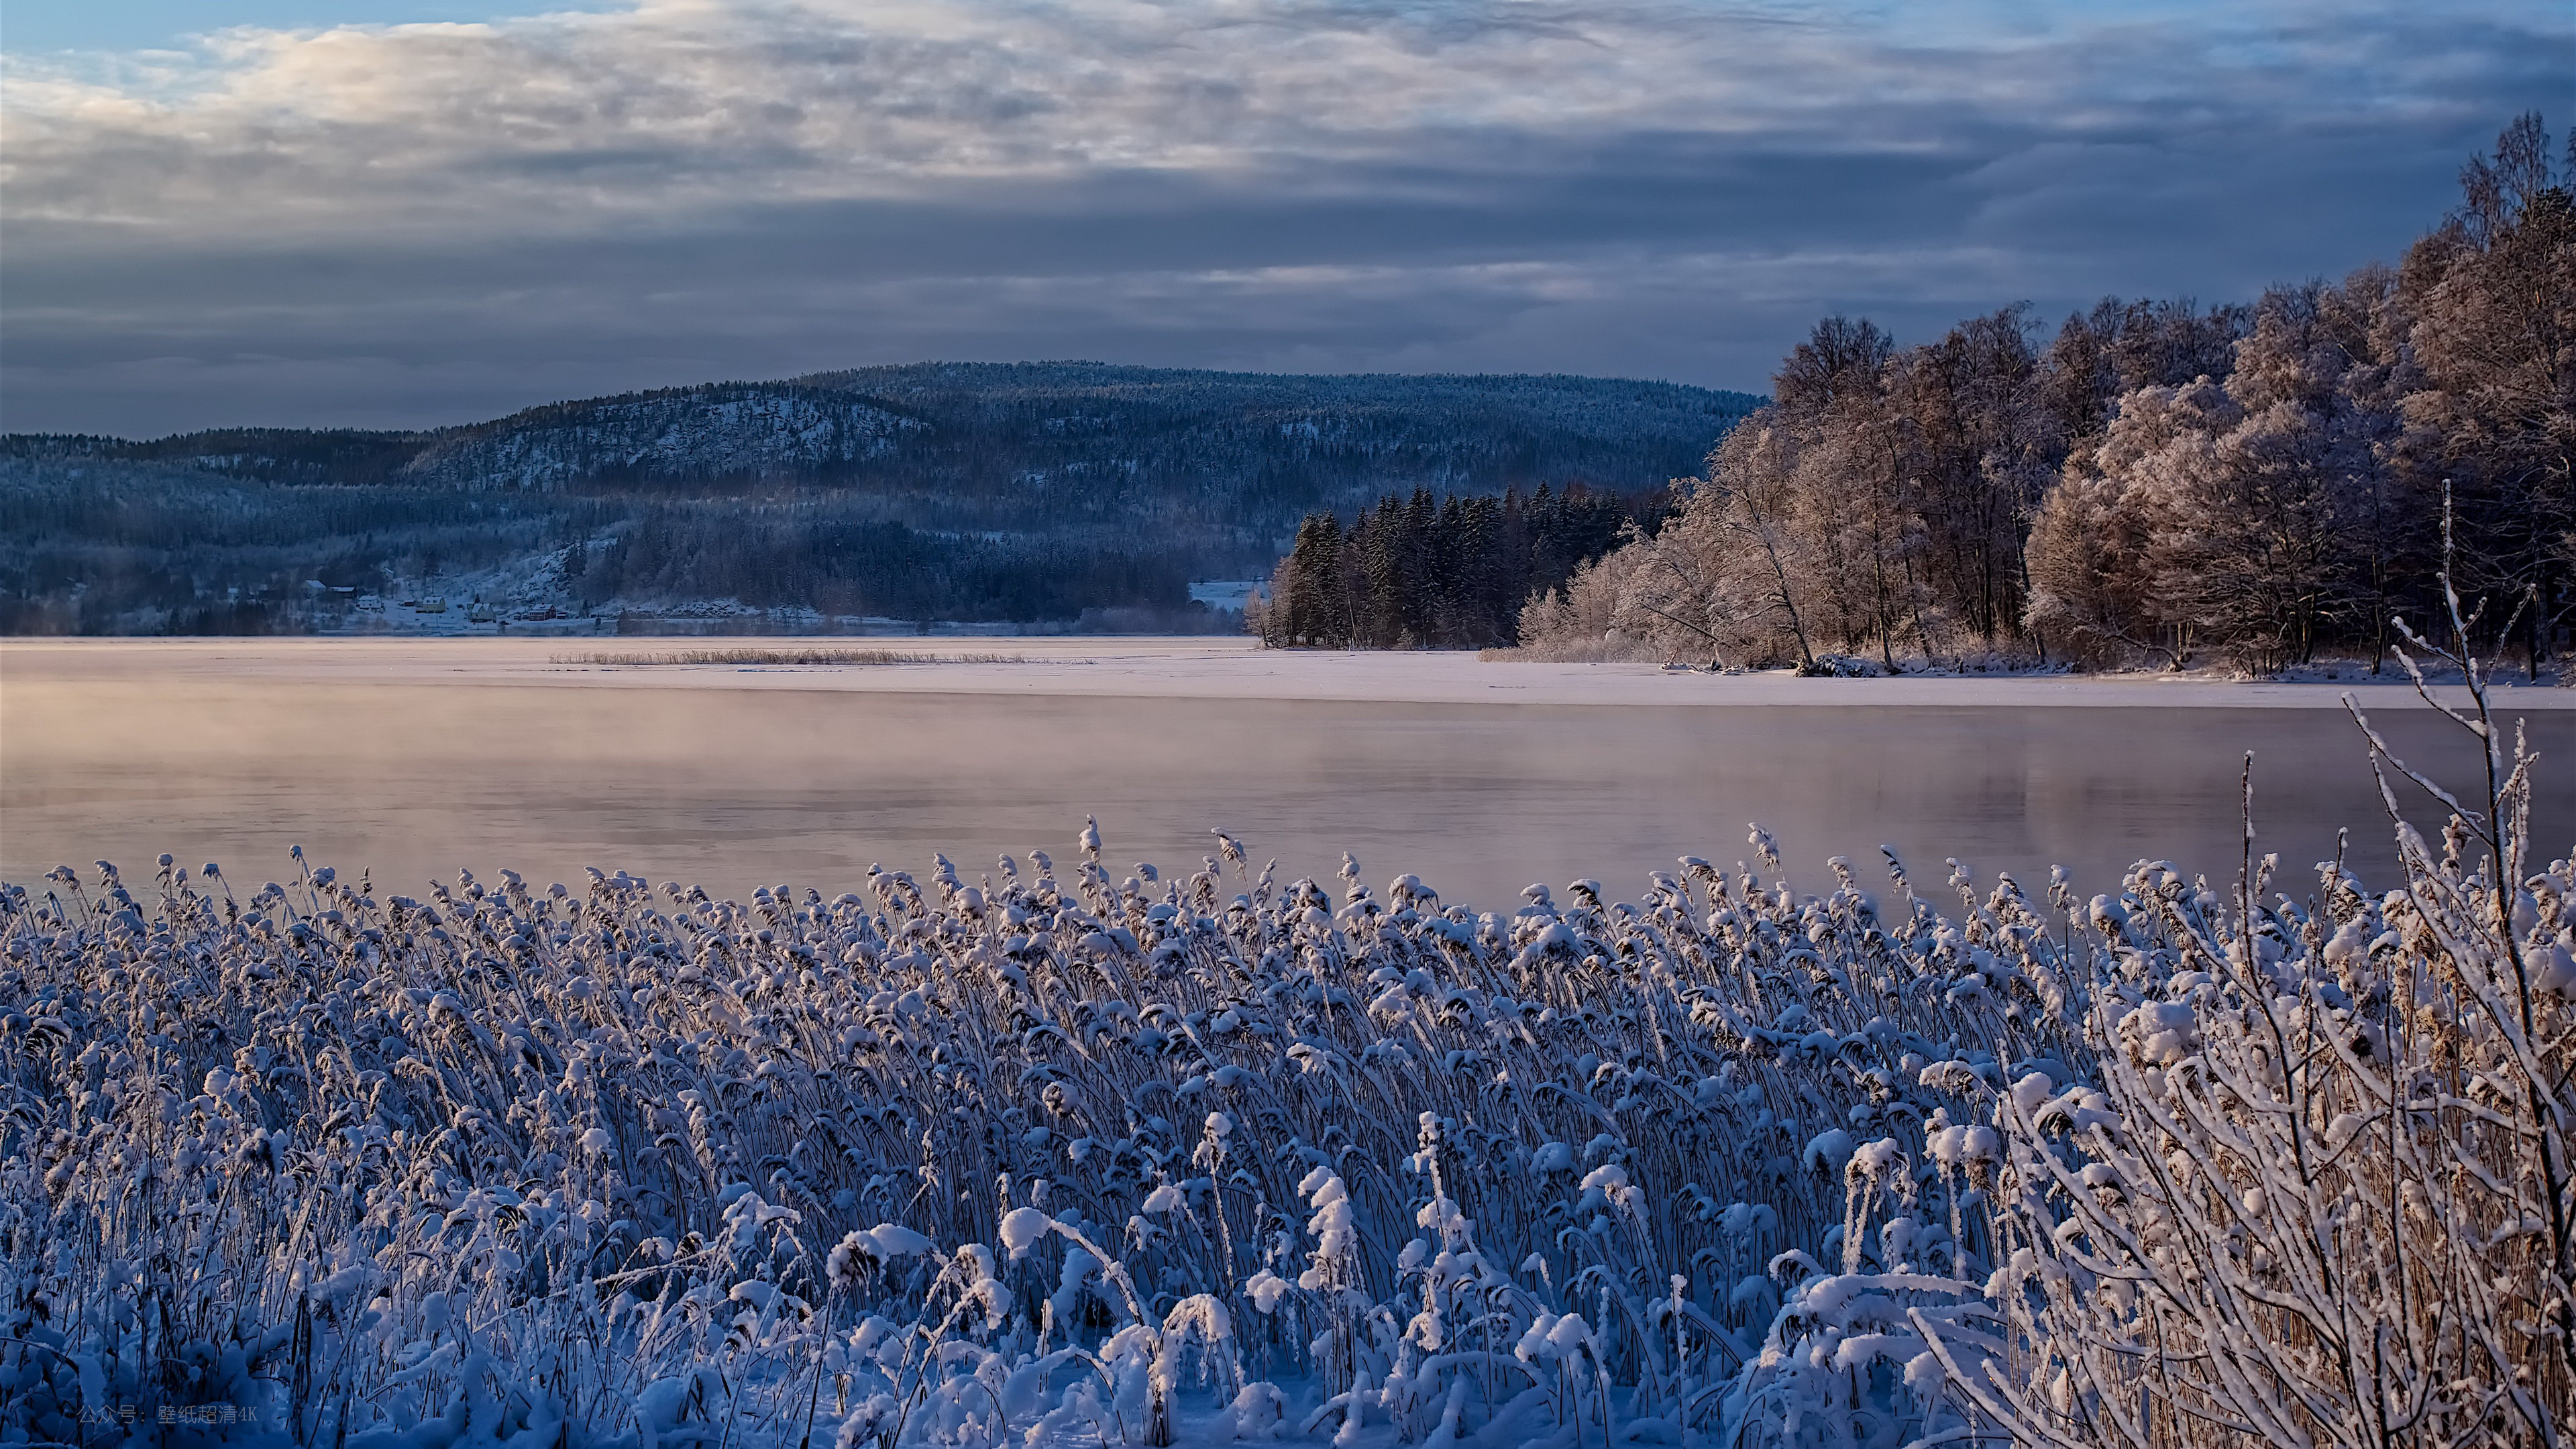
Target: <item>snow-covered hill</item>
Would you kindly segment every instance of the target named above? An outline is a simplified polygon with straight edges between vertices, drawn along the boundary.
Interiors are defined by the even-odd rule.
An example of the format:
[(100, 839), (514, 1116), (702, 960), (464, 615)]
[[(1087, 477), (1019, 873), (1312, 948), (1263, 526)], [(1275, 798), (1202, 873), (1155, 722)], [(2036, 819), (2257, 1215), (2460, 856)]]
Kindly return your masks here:
[(1211, 626), (1188, 594), (1192, 581), (1265, 579), (1302, 516), (1318, 508), (1352, 509), (1389, 494), (1498, 494), (1510, 489), (1653, 490), (1696, 469), (1717, 438), (1761, 399), (1674, 384), (1561, 376), (1293, 376), (1029, 362), (878, 367), (771, 382), (725, 382), (550, 404), (491, 421), (424, 432), (234, 429), (151, 440), (34, 436), (0, 438), (0, 631), (258, 630), (314, 626), (306, 601), (406, 589), (525, 609), (663, 615), (714, 602), (756, 614), (1047, 624), (1116, 616), (1170, 629)]
[(922, 432), (926, 425), (846, 394), (789, 386), (727, 384), (547, 406), (478, 426), (448, 432), (401, 467), (403, 478), (464, 488), (556, 489), (580, 484), (651, 483), (811, 475), (892, 453), (901, 434)]
[(1676, 384), (1567, 376), (1304, 376), (1125, 367), (1094, 363), (931, 364), (836, 371), (776, 382), (724, 382), (549, 404), (486, 422), (424, 432), (250, 429), (180, 435), (142, 443), (110, 438), (9, 438), (8, 450), (182, 462), (231, 477), (300, 483), (412, 482), (469, 489), (733, 491), (748, 483), (829, 485), (892, 493), (1040, 497), (1049, 510), (1086, 500), (1162, 498), (1213, 515), (1293, 513), (1321, 501), (1426, 486), (1445, 492), (1492, 492), (1544, 483), (1635, 489), (1694, 471), (1714, 440), (1762, 399)]

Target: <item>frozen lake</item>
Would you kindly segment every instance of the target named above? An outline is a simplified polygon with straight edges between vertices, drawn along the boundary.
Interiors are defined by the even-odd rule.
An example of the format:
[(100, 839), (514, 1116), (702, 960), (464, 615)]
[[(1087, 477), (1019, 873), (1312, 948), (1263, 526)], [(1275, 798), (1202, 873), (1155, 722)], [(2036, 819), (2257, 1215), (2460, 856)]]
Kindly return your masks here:
[[(2250, 686), (2158, 681), (1828, 681), (1664, 675), (1643, 667), (1482, 663), (1468, 656), (1277, 656), (1227, 641), (924, 641), (922, 648), (1024, 651), (1025, 662), (796, 669), (568, 666), (552, 658), (571, 650), (689, 647), (667, 641), (14, 641), (0, 647), (0, 877), (30, 883), (53, 865), (110, 858), (139, 880), (158, 851), (222, 863), (237, 883), (289, 878), (288, 847), (399, 892), (467, 866), (577, 884), (584, 864), (741, 893), (760, 883), (852, 889), (872, 861), (919, 872), (944, 850), (968, 877), (1035, 846), (1067, 860), (1085, 815), (1097, 815), (1117, 874), (1139, 860), (1186, 872), (1222, 826), (1289, 874), (1328, 875), (1347, 848), (1373, 885), (1411, 871), (1455, 901), (1501, 909), (1529, 882), (1595, 877), (1624, 899), (1681, 853), (1741, 860), (1748, 820), (1774, 831), (1802, 888), (1828, 884), (1825, 857), (1849, 853), (1875, 877), (1878, 845), (1897, 846), (1921, 884), (1938, 885), (1946, 856), (2038, 886), (2053, 861), (2097, 891), (2142, 856), (2232, 878), (2238, 854), (2237, 780), (2245, 750), (2256, 752), (2258, 850), (2279, 851), (2292, 889), (2347, 825), (2366, 877), (2388, 878), (2389, 834), (2359, 735), (2330, 686)], [(2545, 756), (2535, 847), (2564, 855), (2576, 823), (2576, 690), (2509, 690)], [(2371, 684), (2357, 689), (2384, 734), (2466, 792), (2475, 752), (2406, 690)]]

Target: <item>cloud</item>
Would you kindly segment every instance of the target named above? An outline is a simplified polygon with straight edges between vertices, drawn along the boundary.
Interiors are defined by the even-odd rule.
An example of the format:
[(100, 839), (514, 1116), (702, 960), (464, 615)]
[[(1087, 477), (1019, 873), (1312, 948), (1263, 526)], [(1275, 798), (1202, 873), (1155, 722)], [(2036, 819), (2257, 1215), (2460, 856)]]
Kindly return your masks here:
[(571, 393), (909, 358), (1079, 355), (1184, 365), (1591, 370), (1753, 387), (1816, 313), (1864, 309), (1912, 337), (2017, 298), (2058, 307), (2114, 290), (2229, 295), (2391, 254), (2447, 205), (2457, 163), (2515, 110), (2561, 92), (2576, 30), (2556, 7), (2508, 5), (2439, 15), (2282, 5), (2031, 19), (2009, 6), (1890, 18), (1804, 7), (1554, 0), (766, 3), (650, 0), (626, 11), (450, 25), (226, 32), (197, 49), (9, 69), (0, 246), (6, 426), (143, 432), (229, 421), (408, 424), (447, 421)]

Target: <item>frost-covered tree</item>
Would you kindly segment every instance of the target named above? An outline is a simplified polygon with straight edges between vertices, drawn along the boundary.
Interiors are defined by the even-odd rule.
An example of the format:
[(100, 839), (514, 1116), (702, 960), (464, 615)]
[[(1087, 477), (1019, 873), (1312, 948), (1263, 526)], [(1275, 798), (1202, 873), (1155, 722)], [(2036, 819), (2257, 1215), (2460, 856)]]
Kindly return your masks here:
[(2527, 667), (2535, 673), (2576, 610), (2576, 266), (2576, 208), (2569, 189), (2576, 166), (2576, 131), (2570, 131), (2565, 170), (2553, 170), (2549, 134), (2537, 112), (2509, 124), (2490, 155), (2474, 158), (2463, 171), (2461, 208), (2409, 251), (2399, 275), (2409, 344), (2422, 381), (2403, 401), (2409, 425), (2405, 462), (2427, 487), (2446, 482), (2457, 494), (2464, 542), (2463, 587), (2485, 604), (2491, 626), (2517, 618)]
[(2387, 600), (2385, 560), (2400, 509), (2392, 496), (2386, 461), (2398, 424), (2388, 381), (2395, 364), (2377, 352), (2373, 305), (2388, 293), (2385, 272), (2367, 271), (2340, 287), (2279, 288), (2265, 294), (2224, 385), (2205, 377), (2180, 387), (2143, 387), (2122, 397), (2101, 441), (2071, 467), (2069, 479), (2045, 502), (2032, 543), (2033, 627), (2062, 631), (2087, 652), (2145, 651), (2178, 665), (2197, 647), (2215, 648), (2248, 668), (2269, 669), (2306, 661), (2335, 630), (2363, 622), (2356, 611)]
[[(2216, 449), (2217, 437), (2241, 421), (2241, 411), (2221, 386), (2205, 379), (2177, 388), (2149, 387), (2127, 394), (2085, 470), (2055, 491), (2040, 512), (2029, 559), (2035, 587), (2029, 618), (2035, 627), (2066, 635), (2071, 646), (2111, 655), (2122, 649), (2149, 651), (2180, 667), (2196, 643), (2192, 617), (2176, 612), (2166, 592), (2173, 563), (2198, 561), (2187, 549), (2197, 538), (2177, 536), (2187, 500), (2203, 498), (2219, 491), (2207, 481), (2224, 470)], [(2216, 521), (2196, 507), (2204, 528)]]
[(1828, 317), (1781, 364), (1771, 405), (1752, 415), (1676, 493), (1678, 513), (1659, 535), (1610, 554), (1524, 609), (1520, 637), (1533, 649), (1869, 670), (1984, 651), (2105, 666), (2223, 659), (2247, 670), (2273, 671), (2347, 648), (2385, 665), (2393, 617), (2434, 602), (2435, 498), (2456, 497), (2460, 579), (2479, 631), (2513, 630), (2535, 674), (2576, 608), (2576, 213), (2538, 117), (2522, 118), (2463, 173), (2463, 206), (2397, 267), (2365, 266), (2336, 283), (2273, 287), (2252, 305), (2109, 299), (2066, 320), (2040, 350), (2021, 306), (1970, 319), (1932, 343), (1901, 349), (1870, 322)]
[(1890, 371), (1887, 403), (1906, 441), (1900, 464), (1907, 493), (1926, 535), (1919, 564), (1922, 590), (1986, 649), (1993, 650), (2019, 635), (2027, 589), (2023, 550), (2030, 512), (2053, 477), (2061, 447), (2040, 386), (2039, 363), (2028, 339), (2026, 308), (2017, 305), (1962, 323), (1937, 342), (1898, 354)]
[(2059, 657), (2106, 664), (2134, 656), (2152, 657), (2179, 669), (2186, 643), (2156, 618), (2149, 562), (2151, 537), (2148, 510), (2130, 501), (2127, 481), (2089, 468), (2057, 484), (2037, 514), (2027, 548), (2032, 592), (2027, 621)]
[(1564, 599), (1537, 599), (1523, 620), (1523, 639), (1565, 646), (1567, 624), (1607, 613), (1605, 629), (1573, 638), (1608, 638), (1667, 655), (1737, 663), (1814, 665), (1819, 654), (1836, 649), (1875, 652), (1892, 667), (1897, 649), (1911, 654), (1928, 648), (1924, 555), (1928, 542), (1913, 440), (1890, 395), (1892, 343), (1873, 323), (1830, 316), (1795, 350), (1775, 378), (1778, 400), (1737, 425), (1711, 454), (1704, 478), (1679, 482), (1677, 513), (1651, 538), (1641, 538), (1577, 576)]
[(1653, 538), (1606, 558), (1578, 580), (1578, 589), (1608, 590), (1614, 600), (1613, 625), (1624, 635), (1664, 651), (1740, 663), (1814, 662), (1825, 590), (1819, 544), (1801, 516), (1800, 439), (1777, 408), (1760, 411), (1733, 431), (1711, 458), (1708, 478), (1694, 483), (1680, 514)]

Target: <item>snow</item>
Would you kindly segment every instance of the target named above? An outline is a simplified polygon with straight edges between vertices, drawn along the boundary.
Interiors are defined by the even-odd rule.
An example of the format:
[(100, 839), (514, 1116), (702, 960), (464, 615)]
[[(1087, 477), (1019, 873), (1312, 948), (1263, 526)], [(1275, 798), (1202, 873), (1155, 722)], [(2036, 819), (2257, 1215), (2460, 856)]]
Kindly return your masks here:
[(1837, 1179), (1842, 1178), (1858, 1147), (1853, 1135), (1844, 1128), (1832, 1128), (1818, 1135), (1807, 1144), (1804, 1153), (1804, 1163), (1809, 1171), (1823, 1171)]
[(1024, 1207), (1010, 1211), (1000, 1223), (1000, 1238), (1014, 1261), (1021, 1259), (1052, 1229), (1053, 1223), (1041, 1210), (1031, 1207)]
[[(620, 666), (555, 662), (574, 653), (651, 649), (652, 640), (495, 638), (27, 639), (0, 640), (0, 666), (14, 676), (79, 679), (150, 672), (156, 677), (233, 677), (280, 684), (415, 682), (533, 684), (611, 688), (848, 691), (948, 694), (1480, 704), (1691, 706), (1810, 706), (1848, 703), (1896, 707), (2063, 706), (2102, 708), (2197, 707), (2340, 710), (2343, 693), (2413, 702), (2401, 676), (2329, 683), (2243, 682), (2195, 676), (2049, 676), (1854, 680), (1800, 679), (1784, 672), (1734, 676), (1668, 671), (1651, 664), (1562, 664), (1487, 660), (1462, 652), (1264, 650), (1250, 641), (1219, 638), (1087, 638), (978, 638), (973, 650), (1018, 657), (1018, 663), (939, 663), (921, 668), (805, 666)], [(2576, 689), (2521, 687), (2499, 691), (2515, 712), (2576, 710)], [(955, 641), (870, 638), (840, 642), (938, 655), (958, 653)], [(724, 642), (802, 648), (835, 641), (799, 638)]]
[(1253, 597), (1266, 594), (1269, 582), (1266, 578), (1249, 580), (1218, 580), (1193, 582), (1189, 586), (1189, 596), (1195, 601), (1217, 608), (1242, 612)]

